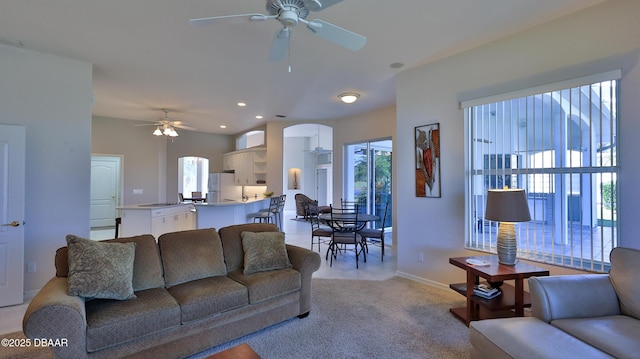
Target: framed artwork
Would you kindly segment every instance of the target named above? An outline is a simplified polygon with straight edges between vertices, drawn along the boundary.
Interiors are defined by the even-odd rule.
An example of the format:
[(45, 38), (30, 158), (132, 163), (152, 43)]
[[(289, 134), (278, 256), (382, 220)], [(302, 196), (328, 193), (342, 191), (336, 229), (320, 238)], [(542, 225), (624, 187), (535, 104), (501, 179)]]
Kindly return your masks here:
[(440, 146), (439, 123), (415, 127), (415, 165), (416, 197), (441, 197), (440, 160)]

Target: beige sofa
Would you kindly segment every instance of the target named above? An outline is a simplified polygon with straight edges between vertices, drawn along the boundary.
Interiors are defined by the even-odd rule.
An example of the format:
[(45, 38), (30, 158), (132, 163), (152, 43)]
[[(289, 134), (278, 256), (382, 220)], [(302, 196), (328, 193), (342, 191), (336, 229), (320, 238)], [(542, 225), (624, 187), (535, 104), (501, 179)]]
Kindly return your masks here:
[(640, 279), (637, 272), (640, 267), (640, 251), (626, 248), (616, 248), (610, 253), (611, 269), (609, 274), (595, 274), (534, 277), (528, 279), (532, 302), (533, 317), (496, 319), (478, 321), (470, 323), (470, 340), (473, 347), (471, 358), (478, 358), (638, 358), (640, 354)]
[(56, 276), (49, 281), (31, 301), (23, 320), (23, 330), (28, 338), (64, 339), (67, 344), (52, 348), (55, 358), (182, 358), (296, 316), (303, 318), (310, 313), (311, 275), (320, 267), (320, 257), (316, 252), (286, 244), (286, 251), (291, 267), (244, 275), (245, 257), (241, 232), (277, 232), (277, 226), (270, 224), (247, 224), (222, 228), (217, 232), (213, 229), (206, 229), (171, 233), (160, 236), (157, 243), (151, 235), (123, 238), (106, 242), (136, 243), (132, 285), (136, 298), (127, 300), (101, 299), (86, 300), (79, 296), (67, 295), (69, 266), (67, 247), (59, 249), (56, 254)]

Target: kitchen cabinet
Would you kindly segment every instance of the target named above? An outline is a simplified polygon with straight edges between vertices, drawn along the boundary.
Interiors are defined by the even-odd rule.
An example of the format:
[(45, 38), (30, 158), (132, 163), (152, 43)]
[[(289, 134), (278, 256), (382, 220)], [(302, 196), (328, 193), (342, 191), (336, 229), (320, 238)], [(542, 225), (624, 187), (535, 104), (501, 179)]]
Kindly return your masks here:
[(121, 215), (122, 219), (121, 230), (122, 236), (126, 237), (145, 234), (152, 234), (156, 239), (164, 233), (187, 230), (196, 229), (196, 216), (192, 204), (150, 204), (146, 205), (127, 206), (121, 208)]
[(267, 170), (266, 151), (266, 147), (259, 147), (227, 153), (223, 155), (223, 170), (229, 172), (234, 171), (235, 185), (266, 185), (266, 174)]

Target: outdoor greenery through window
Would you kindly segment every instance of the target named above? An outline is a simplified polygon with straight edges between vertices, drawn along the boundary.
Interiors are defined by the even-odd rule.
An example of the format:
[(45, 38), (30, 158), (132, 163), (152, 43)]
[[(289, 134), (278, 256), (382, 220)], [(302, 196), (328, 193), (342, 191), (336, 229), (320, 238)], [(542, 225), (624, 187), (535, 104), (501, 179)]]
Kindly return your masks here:
[[(381, 220), (371, 224), (375, 228), (390, 227), (392, 222), (391, 208), (392, 140), (380, 140), (346, 146), (345, 173), (346, 182), (344, 189), (344, 199), (361, 204), (360, 211), (380, 216)], [(381, 223), (387, 201), (390, 203), (385, 223)]]
[(612, 248), (617, 246), (619, 225), (616, 213), (618, 165), (616, 147), (618, 120), (617, 116), (618, 78), (615, 72), (566, 82), (551, 89), (532, 89), (526, 96), (519, 92), (517, 97), (506, 94), (490, 101), (476, 100), (464, 103), (467, 132), (467, 204), (469, 223), (466, 248), (496, 252), (497, 223), (484, 220), (487, 189), (506, 187), (525, 189), (532, 218), (530, 222), (516, 224), (518, 243), (518, 257), (563, 266), (604, 272), (609, 270), (609, 254)]

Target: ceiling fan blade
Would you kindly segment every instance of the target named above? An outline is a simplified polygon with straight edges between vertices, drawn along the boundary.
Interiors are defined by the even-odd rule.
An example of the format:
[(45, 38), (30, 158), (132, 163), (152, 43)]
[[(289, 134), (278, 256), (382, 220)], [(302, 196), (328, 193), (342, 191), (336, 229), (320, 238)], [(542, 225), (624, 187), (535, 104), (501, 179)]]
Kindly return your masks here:
[(273, 17), (258, 13), (254, 13), (252, 14), (243, 14), (222, 16), (203, 18), (192, 19), (188, 22), (194, 26), (203, 26), (215, 24), (220, 23), (243, 23), (249, 21), (261, 21), (276, 17)]
[(317, 19), (308, 22), (307, 28), (320, 37), (346, 48), (355, 51), (360, 50), (367, 43), (367, 38), (363, 36), (329, 23), (325, 21)]
[(171, 126), (182, 129), (195, 131), (196, 129), (192, 127), (185, 124), (174, 124)]
[(335, 4), (342, 2), (344, 0), (303, 0), (303, 2), (306, 8), (310, 11), (319, 11), (324, 9)]
[(269, 56), (269, 61), (275, 62), (279, 61), (283, 59), (287, 53), (289, 47), (290, 39), (290, 33), (289, 29), (285, 27), (277, 32), (274, 37), (272, 43)]

